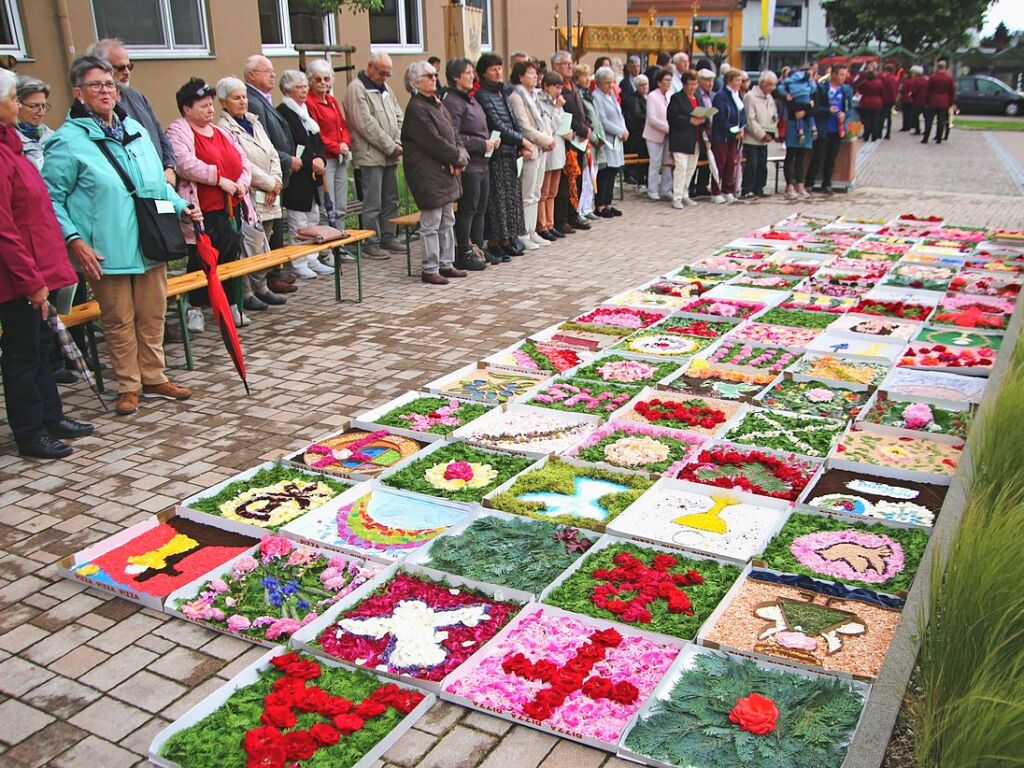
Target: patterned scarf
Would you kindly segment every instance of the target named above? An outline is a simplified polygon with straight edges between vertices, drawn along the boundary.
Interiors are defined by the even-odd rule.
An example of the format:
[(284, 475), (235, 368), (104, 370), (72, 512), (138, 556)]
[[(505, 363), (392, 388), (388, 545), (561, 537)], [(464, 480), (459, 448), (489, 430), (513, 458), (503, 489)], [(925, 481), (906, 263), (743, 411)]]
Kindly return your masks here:
[(576, 153), (573, 151), (566, 151), (566, 161), (563, 170), (568, 179), (569, 201), (573, 209), (578, 209), (579, 201), (579, 196), (576, 183), (576, 179), (580, 176), (582, 172), (579, 165)]
[(109, 125), (91, 110), (83, 104), (87, 113), (94, 121), (106, 137), (114, 140), (119, 143), (123, 143), (124, 135), (124, 129), (123, 124), (116, 112), (112, 114), (112, 119)]
[(42, 124), (35, 126), (28, 123), (19, 122), (16, 130), (26, 137), (37, 142), (41, 140), (45, 126)]

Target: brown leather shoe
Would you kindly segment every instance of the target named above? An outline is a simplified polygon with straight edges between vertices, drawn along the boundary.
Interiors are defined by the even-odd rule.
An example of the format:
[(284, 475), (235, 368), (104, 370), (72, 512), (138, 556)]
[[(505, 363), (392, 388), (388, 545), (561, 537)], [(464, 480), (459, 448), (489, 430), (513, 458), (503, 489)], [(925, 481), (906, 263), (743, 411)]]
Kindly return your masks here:
[(557, 230), (564, 235), (574, 234), (576, 231), (574, 227), (567, 223), (557, 227)]
[(158, 398), (183, 401), (189, 399), (192, 393), (189, 389), (181, 387), (169, 381), (155, 385), (143, 385), (143, 397), (148, 398)]
[(422, 282), (433, 285), (446, 285), (450, 282), (438, 273), (421, 273), (421, 278)]
[(269, 280), (267, 286), (270, 291), (276, 294), (286, 294), (298, 291), (297, 287), (293, 285), (289, 282), (283, 279), (277, 279), (273, 280)]
[(139, 406), (140, 398), (138, 392), (122, 392), (119, 395), (115, 408), (115, 413), (120, 416), (124, 416), (131, 415), (137, 412)]
[(453, 267), (439, 269), (439, 274), (447, 278), (463, 278), (467, 276), (467, 271)]

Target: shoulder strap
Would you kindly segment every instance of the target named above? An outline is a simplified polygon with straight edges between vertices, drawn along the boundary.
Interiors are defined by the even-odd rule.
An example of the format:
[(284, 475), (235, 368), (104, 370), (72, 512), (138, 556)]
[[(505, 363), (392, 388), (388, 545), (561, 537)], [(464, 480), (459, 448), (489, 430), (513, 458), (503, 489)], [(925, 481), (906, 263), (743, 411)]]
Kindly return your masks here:
[(135, 186), (123, 168), (113, 155), (106, 143), (105, 139), (97, 142), (99, 148), (118, 174), (127, 190), (131, 196), (136, 197), (137, 193)]

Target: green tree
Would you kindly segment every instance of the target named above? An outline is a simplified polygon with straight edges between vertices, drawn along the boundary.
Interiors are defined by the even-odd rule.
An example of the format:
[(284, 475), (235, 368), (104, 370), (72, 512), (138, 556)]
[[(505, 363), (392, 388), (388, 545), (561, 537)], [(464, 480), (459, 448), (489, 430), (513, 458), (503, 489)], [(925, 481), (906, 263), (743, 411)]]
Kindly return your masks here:
[(711, 58), (715, 65), (716, 71), (721, 65), (724, 60), (727, 49), (727, 43), (719, 37), (708, 34), (703, 34), (695, 37), (694, 42), (698, 49)]
[(836, 41), (845, 45), (863, 45), (876, 41), (889, 45), (898, 45), (913, 51), (919, 51), (940, 47), (956, 47), (966, 43), (967, 31), (982, 26), (984, 14), (993, 0), (887, 0), (823, 0), (822, 5), (825, 10)]
[(373, 11), (380, 10), (383, 5), (382, 0), (306, 0), (305, 3), (310, 9), (317, 11), (321, 11), (325, 14), (338, 12), (345, 9), (358, 12), (363, 11)]

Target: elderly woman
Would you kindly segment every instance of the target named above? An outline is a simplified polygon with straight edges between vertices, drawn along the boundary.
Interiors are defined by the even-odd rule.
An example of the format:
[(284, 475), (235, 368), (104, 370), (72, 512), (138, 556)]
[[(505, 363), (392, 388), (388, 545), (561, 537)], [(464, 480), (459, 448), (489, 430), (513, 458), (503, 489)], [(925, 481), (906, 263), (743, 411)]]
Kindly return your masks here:
[(595, 204), (595, 214), (601, 217), (608, 218), (622, 215), (620, 211), (611, 205), (616, 175), (624, 163), (624, 143), (630, 136), (616, 93), (615, 72), (609, 67), (601, 67), (595, 72), (596, 88), (593, 94), (593, 100), (599, 117), (604, 129), (604, 142), (599, 151), (599, 169), (597, 177), (597, 192)]
[[(230, 133), (214, 123), (215, 114), (213, 100), (215, 90), (201, 79), (192, 78), (176, 92), (176, 102), (181, 116), (167, 125), (166, 134), (175, 154), (178, 183), (178, 194), (203, 212), (206, 233), (219, 253), (219, 264), (237, 260), (242, 254), (240, 231), (242, 221), (252, 227), (257, 219), (248, 192), (251, 181), (251, 165), (238, 142)], [(189, 246), (188, 272), (202, 270), (202, 261), (197, 252), (194, 228), (190, 225), (182, 227)], [(206, 287), (189, 292), (193, 327), (198, 325), (196, 314), (202, 312), (198, 308), (210, 305)], [(227, 296), (234, 298), (243, 287), (239, 278), (224, 283)], [(248, 325), (248, 320), (233, 303), (232, 310), (236, 326)]]
[(566, 237), (555, 226), (556, 221), (566, 221), (568, 217), (568, 186), (559, 184), (566, 159), (565, 139), (572, 139), (572, 129), (567, 127), (562, 135), (558, 135), (559, 129), (568, 125), (568, 115), (562, 108), (565, 102), (562, 92), (564, 80), (558, 72), (548, 72), (543, 78), (539, 103), (547, 132), (556, 138), (553, 148), (544, 154), (544, 172), (538, 211), (536, 233), (545, 240), (551, 242)]
[(537, 67), (532, 60), (517, 62), (512, 69), (510, 80), (513, 86), (509, 99), (509, 104), (526, 140), (538, 150), (529, 160), (524, 159), (520, 180), (523, 201), (525, 226), (519, 237), (527, 250), (535, 250), (550, 243), (536, 232), (539, 203), (544, 179), (546, 162), (545, 155), (554, 149), (555, 138), (545, 123), (536, 95), (538, 83)]
[[(633, 81), (633, 89), (622, 91), (622, 109), (629, 135), (624, 147), (624, 153), (635, 155), (639, 158), (648, 159), (648, 152), (646, 142), (643, 136), (646, 119), (646, 105), (649, 92), (649, 81), (646, 75), (638, 74)], [(627, 182), (640, 185), (646, 182), (646, 172), (643, 165), (634, 164), (625, 166), (624, 172)]]
[(163, 347), (166, 296), (166, 263), (150, 261), (143, 256), (133, 199), (119, 175), (111, 170), (112, 162), (119, 164), (141, 196), (167, 201), (178, 214), (193, 221), (202, 221), (201, 210), (189, 206), (167, 183), (162, 162), (145, 128), (118, 107), (112, 67), (104, 58), (80, 57), (73, 62), (69, 76), (75, 98), (66, 121), (46, 143), (43, 173), (69, 251), (79, 270), (85, 275), (98, 302), (110, 359), (119, 391), (115, 412), (123, 416), (137, 412), (142, 386), (142, 397), (187, 400), (192, 392), (167, 380)]
[(649, 157), (647, 184), (647, 197), (652, 200), (671, 200), (672, 178), (671, 169), (667, 167), (669, 150), (667, 141), (669, 129), (667, 120), (668, 92), (671, 85), (671, 72), (667, 69), (660, 69), (653, 76), (652, 90), (646, 101), (646, 119), (642, 137), (646, 140)]
[(712, 201), (717, 204), (736, 202), (736, 176), (740, 142), (743, 138), (746, 121), (746, 114), (739, 91), (743, 71), (731, 67), (723, 77), (723, 88), (714, 96), (713, 105), (718, 111), (713, 117), (711, 139), (712, 151), (718, 172), (718, 178), (712, 178)]
[(747, 118), (747, 123), (743, 141), (743, 155), (745, 166), (743, 173), (742, 199), (752, 199), (756, 197), (766, 197), (768, 146), (778, 136), (778, 113), (773, 94), (779, 80), (773, 71), (766, 70), (761, 72), (757, 86), (747, 92), (743, 100)]
[(449, 114), (437, 97), (437, 76), (435, 68), (426, 61), (413, 62), (406, 72), (406, 87), (412, 95), (406, 110), (402, 128), (403, 163), (410, 190), (421, 214), (422, 282), (433, 285), (448, 285), (448, 278), (464, 278), (468, 272), (454, 268), (455, 248), (453, 202), (460, 197), (459, 177), (470, 160)]
[[(292, 138), (302, 162), (300, 169), (292, 173), (288, 186), (283, 190), (282, 203), (287, 212), (288, 227), (294, 239), (296, 231), (304, 227), (318, 225), (320, 197), (318, 193), (326, 167), (326, 151), (320, 136), (320, 127), (310, 114), (307, 104), (309, 85), (306, 76), (298, 70), (287, 70), (282, 74), (280, 89), (284, 95), (277, 109), (288, 125)], [(292, 260), (292, 267), (298, 277), (305, 279), (314, 279), (319, 274), (333, 274), (333, 269), (319, 262), (318, 253), (303, 257)]]
[(0, 69), (0, 244), (0, 323), (4, 329), (0, 341), (0, 363), (8, 422), (21, 455), (46, 459), (64, 458), (73, 450), (60, 440), (89, 435), (93, 430), (91, 425), (66, 419), (51, 366), (53, 335), (47, 321), (49, 292), (75, 283), (77, 278), (66, 256), (61, 229), (56, 219), (47, 188), (35, 166), (23, 152), (22, 141), (16, 126), (20, 114), (14, 74)]
[[(279, 197), (283, 187), (282, 169), (278, 153), (257, 115), (248, 111), (248, 98), (246, 84), (238, 78), (228, 77), (220, 80), (215, 87), (217, 96), (223, 111), (216, 124), (227, 131), (241, 148), (250, 165), (251, 175), (250, 197), (254, 204), (257, 221), (252, 225), (245, 223), (242, 228), (244, 254), (250, 256), (270, 251), (269, 236), (282, 214)], [(267, 284), (267, 270), (242, 278), (246, 309), (253, 311), (266, 310), (268, 305), (281, 305), (287, 302), (285, 297), (271, 291)]]
[(588, 65), (577, 64), (572, 67), (573, 90), (579, 97), (586, 123), (591, 129), (587, 151), (579, 155), (581, 173), (577, 211), (583, 221), (600, 219), (594, 212), (596, 199), (596, 169), (598, 149), (604, 144), (605, 137), (604, 128), (594, 102), (591, 86), (591, 69)]
[(517, 159), (522, 156), (524, 163), (535, 155), (536, 149), (524, 136), (510, 106), (503, 78), (503, 63), (501, 57), (492, 53), (484, 53), (479, 58), (476, 69), (481, 81), (476, 96), (484, 110), (490, 131), (499, 133), (501, 143), (491, 156), (489, 162), (490, 181), (486, 220), (485, 219), (489, 253), (493, 256), (519, 256), (525, 252), (525, 245), (519, 242), (518, 236), (525, 228), (522, 193), (518, 178)]
[(673, 176), (673, 208), (681, 209), (685, 206), (692, 207), (698, 205), (689, 195), (690, 182), (697, 170), (698, 151), (701, 129), (707, 118), (694, 116), (693, 111), (699, 106), (696, 94), (698, 83), (697, 73), (692, 70), (681, 73), (682, 90), (675, 93), (670, 99), (667, 115), (669, 126), (669, 137), (668, 142), (674, 165)]
[(41, 80), (31, 77), (17, 76), (17, 101), (20, 105), (17, 120), (17, 130), (21, 136), (24, 154), (39, 170), (43, 164), (43, 145), (54, 132), (42, 122), (52, 106), (47, 102), (50, 92), (49, 86)]
[(488, 158), (500, 143), (500, 139), (491, 139), (483, 109), (472, 93), (475, 82), (475, 69), (471, 61), (464, 58), (453, 58), (446, 64), (446, 76), (449, 84), (442, 102), (452, 121), (469, 156), (469, 162), (461, 177), (462, 190), (455, 216), (456, 250), (455, 265), (456, 269), (476, 271), (484, 269), (487, 263), (498, 264), (505, 260), (512, 261), (510, 256), (486, 254), (484, 250), (485, 220), (489, 190)]
[[(352, 154), (350, 147), (351, 140), (347, 124), (339, 104), (331, 92), (334, 82), (334, 72), (329, 62), (323, 59), (315, 59), (308, 65), (306, 73), (310, 84), (310, 92), (306, 102), (307, 109), (320, 128), (320, 137), (323, 144), (326, 157), (324, 177), (327, 191), (331, 198), (338, 221), (344, 223), (348, 197), (348, 169)], [(320, 224), (328, 224), (326, 204), (321, 207)], [(354, 261), (354, 256), (345, 252), (341, 258), (345, 261)], [(333, 266), (332, 255), (328, 254), (324, 260)]]

